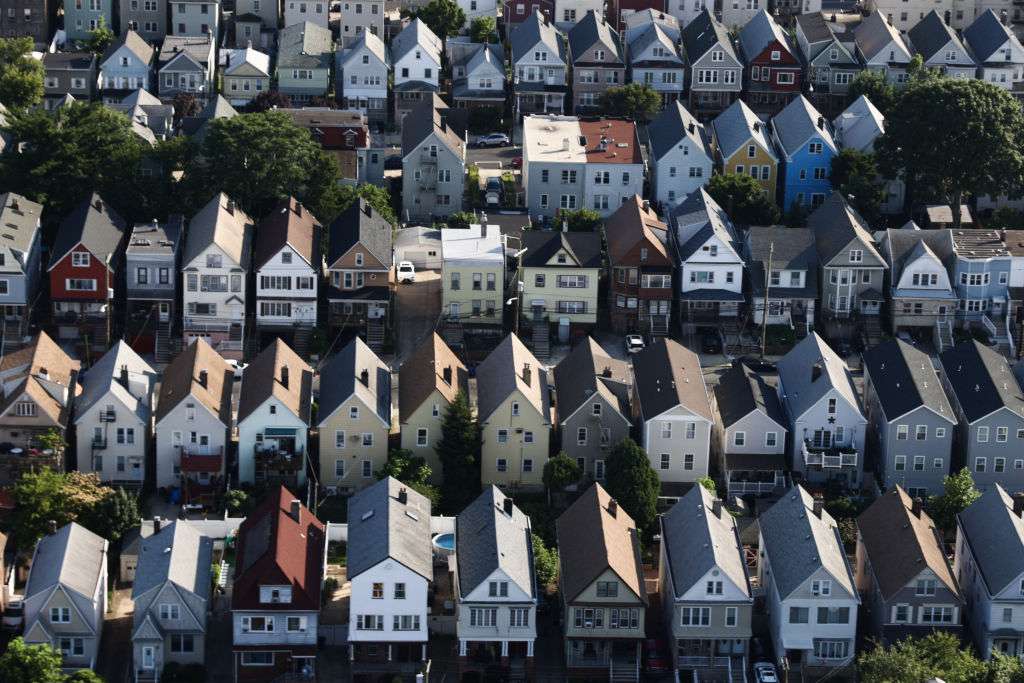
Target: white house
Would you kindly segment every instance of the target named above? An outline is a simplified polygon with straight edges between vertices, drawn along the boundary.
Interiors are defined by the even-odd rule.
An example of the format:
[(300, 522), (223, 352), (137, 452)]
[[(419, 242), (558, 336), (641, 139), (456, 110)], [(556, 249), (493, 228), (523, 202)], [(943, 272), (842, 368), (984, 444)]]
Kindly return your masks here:
[(260, 223), (254, 246), (254, 269), (256, 274), (257, 322), (261, 328), (282, 328), (293, 329), (298, 326), (310, 328), (317, 323), (317, 292), (323, 269), (320, 247), (322, 227), (311, 213), (293, 196), (278, 203), (274, 210)]
[(943, 18), (934, 9), (908, 31), (906, 36), (915, 52), (921, 55), (925, 67), (938, 69), (945, 75), (952, 78), (973, 79), (976, 75), (977, 65), (955, 30), (946, 23)]
[(343, 109), (358, 111), (366, 116), (369, 123), (383, 123), (387, 117), (388, 81), (390, 65), (387, 49), (379, 36), (372, 33), (365, 32), (345, 49), (337, 52), (336, 75), (336, 93), (341, 95)]
[(708, 182), (711, 176), (713, 165), (713, 153), (710, 146), (711, 134), (679, 101), (674, 101), (647, 127), (650, 147), (654, 199), (665, 205), (676, 204)]
[(963, 33), (963, 41), (971, 51), (978, 64), (978, 78), (1004, 89), (1019, 91), (1024, 77), (1024, 47), (1008, 24), (1004, 24), (992, 10), (986, 10)]
[(496, 17), (498, 4), (496, 0), (457, 0), (457, 3), (464, 13), (466, 19), (464, 27), (468, 29), (474, 19), (482, 17)]
[(667, 105), (680, 98), (684, 90), (686, 69), (683, 58), (675, 41), (662, 28), (659, 24), (653, 23), (648, 25), (633, 38), (628, 45), (630, 76), (634, 83), (642, 83), (653, 89), (661, 95), (663, 105)]
[(439, 92), (441, 65), (442, 42), (427, 25), (417, 18), (405, 27), (389, 44), (394, 71), (393, 84), (395, 103), (395, 122), (400, 124), (405, 115), (415, 108), (416, 104), (426, 99), (430, 99), (431, 94)]
[(858, 58), (866, 69), (882, 72), (890, 84), (904, 85), (908, 79), (907, 68), (912, 58), (911, 52), (900, 33), (899, 29), (887, 20), (885, 15), (876, 11), (867, 16), (854, 31), (854, 42)]
[(284, 28), (303, 22), (309, 22), (328, 29), (328, 12), (329, 4), (328, 0), (284, 0)]

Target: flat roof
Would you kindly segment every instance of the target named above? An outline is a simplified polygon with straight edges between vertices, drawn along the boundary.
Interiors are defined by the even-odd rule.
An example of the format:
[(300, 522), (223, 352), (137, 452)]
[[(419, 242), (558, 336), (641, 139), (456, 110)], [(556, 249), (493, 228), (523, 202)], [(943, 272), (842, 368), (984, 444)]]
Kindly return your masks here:
[(503, 241), (500, 229), (495, 225), (489, 225), (471, 224), (468, 229), (460, 229), (450, 228), (441, 230), (442, 256), (445, 261), (461, 260), (475, 262), (503, 262), (504, 256)]
[(571, 116), (545, 115), (535, 115), (524, 117), (524, 145), (526, 158), (532, 162), (640, 164), (642, 160), (635, 122), (616, 119), (581, 119)]
[(630, 163), (637, 164), (642, 163), (642, 156), (637, 143), (636, 127), (635, 122), (615, 119), (583, 120), (579, 123), (582, 134), (587, 141), (586, 158), (587, 163)]

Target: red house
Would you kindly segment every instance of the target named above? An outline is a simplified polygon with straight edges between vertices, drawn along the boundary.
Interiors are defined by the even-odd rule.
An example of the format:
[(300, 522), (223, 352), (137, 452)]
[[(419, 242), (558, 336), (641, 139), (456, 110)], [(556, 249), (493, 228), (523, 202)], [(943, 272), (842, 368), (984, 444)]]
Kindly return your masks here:
[(503, 16), (507, 32), (512, 25), (517, 25), (532, 15), (538, 9), (548, 18), (552, 17), (554, 12), (554, 0), (503, 0)]
[(743, 96), (748, 105), (758, 114), (775, 115), (801, 91), (802, 67), (796, 51), (783, 30), (768, 12), (762, 8), (740, 31), (740, 45), (745, 66), (746, 80)]
[(610, 0), (608, 7), (608, 20), (622, 36), (625, 30), (624, 19), (625, 16), (632, 13), (644, 11), (649, 9), (658, 12), (668, 12), (667, 0)]
[(119, 288), (118, 278), (121, 274), (128, 225), (124, 219), (95, 192), (91, 197), (77, 206), (60, 224), (48, 267), (53, 320), (60, 339), (82, 339), (97, 346), (100, 351), (107, 345), (112, 303), (115, 290)]

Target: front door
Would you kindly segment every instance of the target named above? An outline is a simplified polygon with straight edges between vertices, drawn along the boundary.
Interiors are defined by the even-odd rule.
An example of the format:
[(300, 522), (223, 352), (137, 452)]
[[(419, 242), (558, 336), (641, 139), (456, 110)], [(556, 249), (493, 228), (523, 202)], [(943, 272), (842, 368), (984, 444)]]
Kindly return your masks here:
[(163, 323), (169, 321), (170, 311), (169, 303), (161, 302), (159, 305), (159, 321)]
[(155, 650), (153, 646), (144, 646), (142, 649), (142, 668), (149, 670), (153, 669), (155, 665)]

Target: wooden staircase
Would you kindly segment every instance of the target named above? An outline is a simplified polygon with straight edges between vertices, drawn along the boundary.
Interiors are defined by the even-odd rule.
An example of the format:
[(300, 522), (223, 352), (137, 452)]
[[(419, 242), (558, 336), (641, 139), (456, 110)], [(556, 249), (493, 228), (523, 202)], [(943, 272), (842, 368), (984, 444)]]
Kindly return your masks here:
[(375, 352), (379, 352), (383, 349), (385, 338), (385, 329), (383, 319), (368, 319), (366, 325), (366, 344)]
[(547, 360), (550, 356), (550, 327), (546, 319), (541, 319), (533, 321), (531, 335), (533, 354), (540, 360)]
[(443, 322), (440, 333), (446, 344), (453, 349), (460, 349), (464, 347), (465, 337), (464, 330), (460, 321), (449, 321)]
[(948, 320), (940, 320), (936, 322), (935, 333), (935, 345), (938, 353), (941, 353), (954, 345), (954, 340), (952, 332), (951, 325)]
[(309, 354), (309, 349), (312, 332), (313, 327), (305, 325), (300, 325), (295, 328), (293, 339), (293, 349), (301, 358), (307, 358)]
[(868, 348), (875, 346), (882, 340), (883, 334), (882, 324), (880, 316), (868, 315), (860, 316), (860, 328), (865, 340), (865, 346)]
[(155, 331), (154, 348), (155, 360), (160, 364), (168, 364), (176, 354), (180, 345), (174, 342), (180, 342), (180, 340), (172, 340), (171, 335), (171, 325), (169, 321), (158, 325)]

